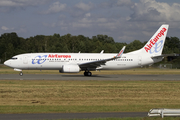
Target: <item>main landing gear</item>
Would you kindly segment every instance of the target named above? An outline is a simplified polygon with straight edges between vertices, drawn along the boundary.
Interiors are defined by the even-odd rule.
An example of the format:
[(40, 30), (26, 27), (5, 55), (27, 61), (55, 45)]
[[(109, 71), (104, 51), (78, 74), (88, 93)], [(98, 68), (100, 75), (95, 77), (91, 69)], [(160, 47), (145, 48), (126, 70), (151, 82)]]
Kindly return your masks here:
[(23, 76), (23, 73), (21, 72), (18, 74), (21, 76)]
[(92, 73), (88, 71), (85, 71), (84, 74), (84, 76), (92, 76)]

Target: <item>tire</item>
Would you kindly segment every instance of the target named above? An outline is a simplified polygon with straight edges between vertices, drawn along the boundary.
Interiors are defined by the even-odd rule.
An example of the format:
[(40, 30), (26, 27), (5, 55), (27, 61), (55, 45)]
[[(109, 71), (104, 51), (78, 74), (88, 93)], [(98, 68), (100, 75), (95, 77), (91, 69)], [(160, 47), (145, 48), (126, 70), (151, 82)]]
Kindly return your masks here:
[(84, 76), (92, 76), (92, 73), (90, 72), (84, 72)]
[(21, 76), (23, 76), (23, 73), (21, 72), (18, 74)]
[(88, 76), (92, 76), (92, 73), (90, 72), (88, 72)]

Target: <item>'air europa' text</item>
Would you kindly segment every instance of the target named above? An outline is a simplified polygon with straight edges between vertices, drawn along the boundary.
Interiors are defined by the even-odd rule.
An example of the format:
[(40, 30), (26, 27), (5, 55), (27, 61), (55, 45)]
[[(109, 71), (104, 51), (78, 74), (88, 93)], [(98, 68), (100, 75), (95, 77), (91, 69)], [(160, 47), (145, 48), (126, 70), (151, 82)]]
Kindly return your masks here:
[(162, 30), (157, 34), (155, 38), (150, 40), (150, 41), (144, 48), (146, 51), (147, 52), (151, 49), (154, 44), (155, 46), (155, 44), (159, 39), (160, 37), (164, 36), (164, 32), (165, 33), (167, 29), (166, 28), (162, 28)]

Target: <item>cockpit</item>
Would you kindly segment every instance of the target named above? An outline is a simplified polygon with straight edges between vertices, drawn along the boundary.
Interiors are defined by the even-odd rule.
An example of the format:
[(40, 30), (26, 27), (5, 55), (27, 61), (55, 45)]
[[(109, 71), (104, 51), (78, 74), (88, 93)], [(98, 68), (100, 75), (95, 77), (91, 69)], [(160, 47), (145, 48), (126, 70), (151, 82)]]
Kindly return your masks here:
[(17, 60), (19, 58), (15, 57), (12, 57), (11, 60)]
[(19, 65), (18, 61), (20, 57), (19, 56), (15, 56), (11, 58), (10, 59), (5, 61), (4, 63), (5, 65), (13, 68), (18, 68), (15, 66)]

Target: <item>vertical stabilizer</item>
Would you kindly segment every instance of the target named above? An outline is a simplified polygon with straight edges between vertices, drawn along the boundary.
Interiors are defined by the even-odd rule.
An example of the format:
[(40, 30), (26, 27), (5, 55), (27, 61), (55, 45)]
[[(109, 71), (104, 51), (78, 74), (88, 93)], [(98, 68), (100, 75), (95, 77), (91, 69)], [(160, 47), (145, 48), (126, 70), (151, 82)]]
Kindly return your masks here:
[(169, 25), (165, 24), (161, 26), (157, 31), (151, 38), (143, 48), (141, 49), (144, 54), (148, 54), (152, 56), (158, 56), (162, 54), (162, 52), (164, 45), (168, 29)]

